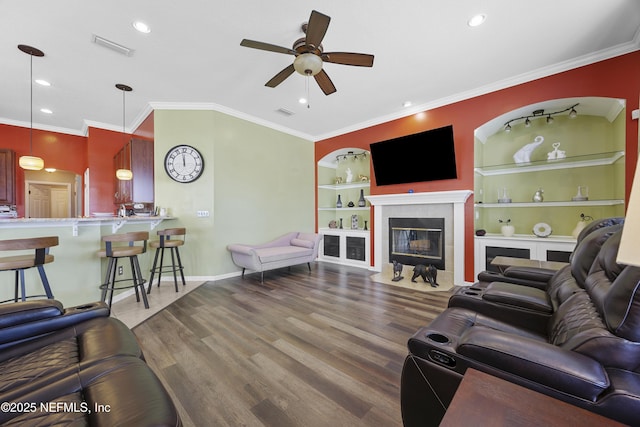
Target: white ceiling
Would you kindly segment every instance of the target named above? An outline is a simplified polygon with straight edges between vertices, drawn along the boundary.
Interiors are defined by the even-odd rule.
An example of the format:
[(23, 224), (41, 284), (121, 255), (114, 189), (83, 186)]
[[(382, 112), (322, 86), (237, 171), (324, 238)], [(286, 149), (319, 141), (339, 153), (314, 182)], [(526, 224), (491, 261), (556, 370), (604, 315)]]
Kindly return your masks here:
[[(398, 2), (375, 0), (276, 1), (164, 0), (0, 0), (0, 123), (30, 126), (29, 56), (17, 49), (18, 44), (28, 44), (44, 51), (44, 58), (33, 58), (33, 76), (51, 81), (52, 87), (33, 86), (33, 121), (36, 128), (83, 135), (88, 125), (122, 131), (122, 93), (113, 86), (117, 83), (129, 84), (134, 90), (126, 95), (126, 130), (131, 131), (155, 108), (216, 109), (315, 141), (597, 61), (640, 49), (640, 0), (538, 0), (533, 2), (498, 0), (405, 0)], [(293, 60), (293, 56), (241, 47), (243, 37), (289, 48), (303, 34), (299, 26), (308, 19), (312, 8), (332, 17), (323, 45), (325, 51), (349, 51), (376, 55), (372, 69), (325, 63), (324, 67), (338, 91), (326, 97), (312, 79), (309, 83), (310, 108), (297, 102), (306, 92), (306, 78), (295, 73), (275, 89), (263, 85)], [(91, 42), (94, 34), (135, 50), (132, 56), (124, 56)], [(476, 28), (467, 27), (467, 20), (479, 11), (488, 15), (485, 24)], [(133, 20), (144, 20), (153, 31), (143, 35), (132, 28)], [(50, 116), (39, 111), (43, 106), (54, 111)], [(295, 113), (287, 117), (276, 110), (285, 109)], [(413, 106), (405, 109), (402, 102), (411, 101)]]

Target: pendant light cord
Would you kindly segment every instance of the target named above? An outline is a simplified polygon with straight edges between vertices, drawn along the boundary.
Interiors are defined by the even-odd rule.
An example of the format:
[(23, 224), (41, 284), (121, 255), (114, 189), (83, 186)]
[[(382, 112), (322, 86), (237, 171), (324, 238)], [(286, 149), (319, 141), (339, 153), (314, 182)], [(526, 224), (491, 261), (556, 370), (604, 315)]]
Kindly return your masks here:
[(30, 54), (30, 155), (33, 155), (32, 143), (33, 135), (33, 54)]

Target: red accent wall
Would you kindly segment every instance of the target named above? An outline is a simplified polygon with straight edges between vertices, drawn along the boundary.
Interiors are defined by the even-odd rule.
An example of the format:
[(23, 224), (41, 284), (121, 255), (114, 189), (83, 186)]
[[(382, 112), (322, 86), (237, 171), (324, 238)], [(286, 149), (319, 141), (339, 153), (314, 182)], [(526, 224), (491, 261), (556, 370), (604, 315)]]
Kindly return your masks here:
[[(637, 108), (640, 92), (640, 51), (632, 53), (469, 99), (317, 142), (315, 146), (315, 162), (335, 150), (346, 147), (369, 149), (369, 144), (380, 141), (451, 124), (454, 128), (458, 179), (443, 181), (384, 186), (377, 186), (371, 170), (371, 194), (383, 194), (404, 193), (410, 189), (420, 192), (473, 189), (474, 145), (474, 130), (491, 119), (520, 107), (551, 99), (588, 96), (612, 97), (626, 100), (626, 184), (627, 200), (638, 154), (638, 124), (631, 119), (631, 112)], [(465, 205), (465, 281), (474, 282), (473, 207), (472, 196)], [(428, 157), (421, 155), (423, 163), (428, 164)]]
[[(49, 131), (33, 129), (33, 154), (44, 159), (46, 167), (53, 167), (63, 170), (71, 171), (83, 177), (85, 171), (88, 167), (90, 171), (89, 191), (90, 195), (90, 212), (83, 212), (86, 217), (92, 212), (115, 212), (113, 200), (115, 173), (113, 162), (114, 155), (130, 139), (130, 135), (98, 128), (89, 128), (88, 137), (78, 136)], [(29, 155), (29, 128), (0, 124), (0, 147), (12, 149), (16, 152), (16, 160), (23, 155)], [(24, 171), (16, 164), (16, 206), (19, 217), (23, 217), (25, 212)], [(153, 130), (153, 116), (150, 121), (146, 120), (142, 123)]]
[[(85, 137), (33, 129), (33, 155), (43, 158), (45, 162), (45, 166), (74, 172), (82, 176), (87, 166), (87, 146)], [(19, 216), (24, 216), (25, 209), (24, 178), (24, 170), (17, 166), (18, 157), (25, 155), (30, 155), (30, 129), (11, 125), (0, 124), (0, 147), (12, 149), (16, 152), (16, 206)]]
[(155, 133), (154, 132), (154, 112), (152, 111), (144, 120), (133, 133), (136, 138), (148, 140), (153, 141)]

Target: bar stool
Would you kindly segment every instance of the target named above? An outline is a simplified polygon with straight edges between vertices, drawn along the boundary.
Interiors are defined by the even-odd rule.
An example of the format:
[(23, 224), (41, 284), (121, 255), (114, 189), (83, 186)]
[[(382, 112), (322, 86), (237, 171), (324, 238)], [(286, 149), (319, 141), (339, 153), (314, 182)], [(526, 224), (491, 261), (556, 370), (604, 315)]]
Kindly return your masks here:
[[(13, 301), (17, 303), (19, 295), (19, 288), (21, 292), (21, 300), (24, 301), (28, 298), (35, 297), (46, 297), (50, 299), (54, 299), (43, 265), (54, 261), (54, 256), (49, 254), (49, 248), (59, 244), (59, 238), (56, 236), (49, 237), (41, 237), (20, 239), (6, 240), (0, 241), (0, 251), (15, 251), (34, 250), (33, 254), (7, 256), (0, 258), (0, 271), (15, 271), (15, 293)], [(25, 270), (33, 267), (37, 268), (46, 295), (37, 295), (27, 296), (24, 275)], [(12, 300), (1, 301), (7, 302)]]
[[(159, 240), (150, 242), (149, 246), (156, 249), (152, 270), (150, 270), (151, 274), (148, 286), (148, 294), (151, 290), (155, 273), (158, 273), (158, 286), (159, 288), (162, 272), (173, 272), (174, 282), (176, 292), (178, 292), (178, 285), (176, 273), (179, 270), (181, 277), (183, 286), (186, 285), (178, 247), (183, 246), (186, 238), (186, 228), (169, 228), (171, 229), (159, 230), (157, 233)], [(172, 265), (163, 267), (164, 249), (170, 249), (171, 257)], [(160, 253), (160, 266), (157, 266), (158, 256)], [(178, 236), (178, 238), (172, 238), (172, 236)]]
[[(149, 306), (144, 287), (145, 281), (142, 276), (137, 256), (146, 252), (149, 232), (129, 232), (131, 233), (116, 234), (103, 236), (102, 240), (105, 244), (105, 249), (100, 250), (97, 255), (103, 258), (108, 258), (109, 260), (104, 282), (100, 287), (102, 291), (102, 301), (106, 301), (107, 292), (110, 292), (108, 304), (111, 308), (114, 290), (134, 287), (137, 302), (141, 301), (138, 288), (141, 288), (141, 293), (145, 308), (149, 309)], [(131, 267), (132, 278), (116, 280), (118, 261), (121, 258), (129, 258)], [(117, 282), (127, 282), (132, 281), (134, 285), (116, 287)], [(122, 243), (126, 241), (126, 245), (115, 245), (112, 243)], [(142, 242), (137, 246), (135, 242)]]

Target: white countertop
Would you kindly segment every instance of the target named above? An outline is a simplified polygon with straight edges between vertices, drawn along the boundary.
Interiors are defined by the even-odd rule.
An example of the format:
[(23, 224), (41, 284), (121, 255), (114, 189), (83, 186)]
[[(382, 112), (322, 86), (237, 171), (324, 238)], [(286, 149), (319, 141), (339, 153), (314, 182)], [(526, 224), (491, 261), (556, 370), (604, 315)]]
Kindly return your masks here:
[(67, 218), (0, 218), (0, 228), (17, 227), (61, 227), (68, 226), (74, 228), (74, 235), (77, 235), (77, 226), (92, 226), (111, 225), (114, 233), (125, 224), (143, 223), (149, 223), (151, 231), (164, 220), (171, 220), (177, 218), (166, 216), (137, 216), (122, 217), (112, 216), (114, 217), (89, 217)]

